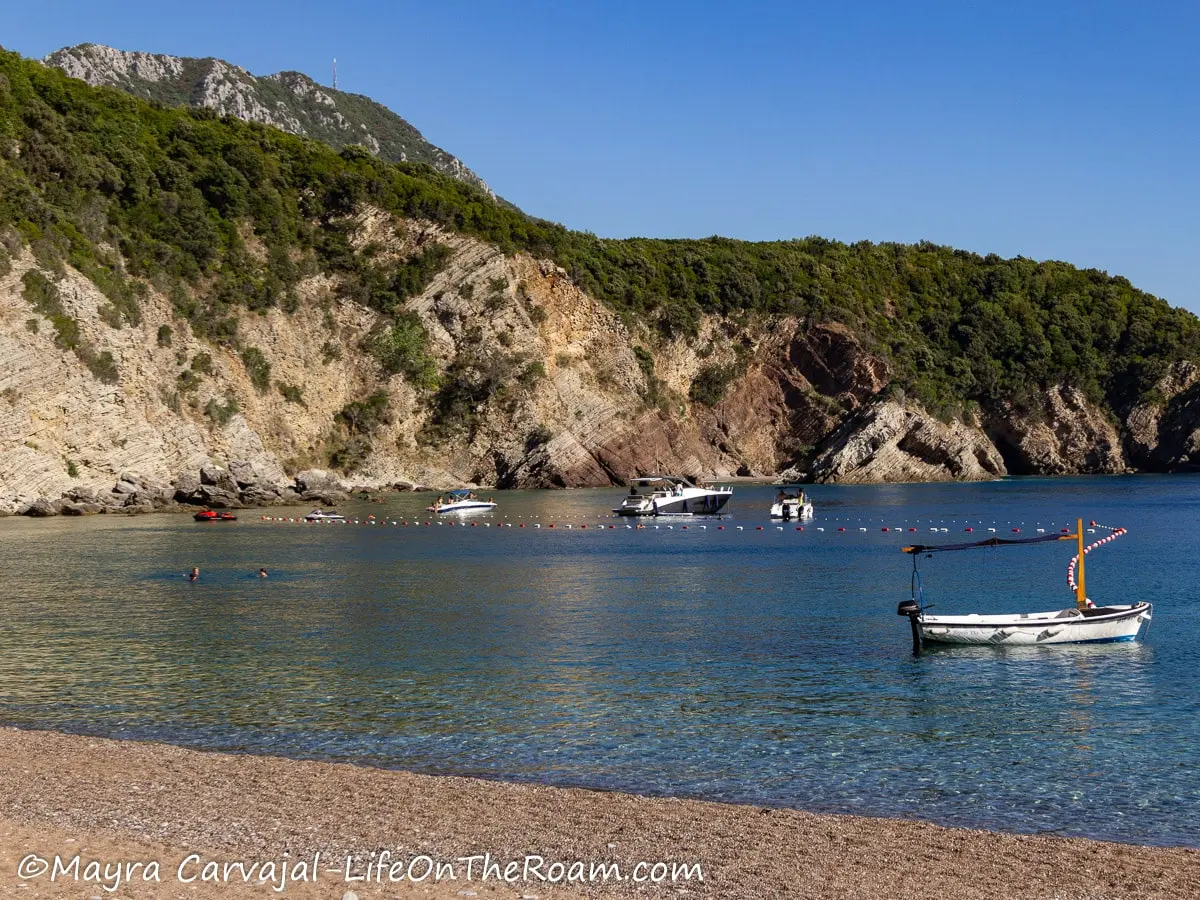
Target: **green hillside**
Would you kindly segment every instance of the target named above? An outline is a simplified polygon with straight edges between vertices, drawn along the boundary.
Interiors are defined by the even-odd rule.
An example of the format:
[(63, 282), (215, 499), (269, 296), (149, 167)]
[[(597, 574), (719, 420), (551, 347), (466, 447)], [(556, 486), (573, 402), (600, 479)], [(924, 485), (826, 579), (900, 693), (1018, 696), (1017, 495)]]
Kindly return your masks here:
[[(178, 311), (211, 339), (237, 342), (237, 317), (247, 310), (294, 304), (293, 285), (316, 270), (339, 274), (356, 296), (377, 309), (399, 315), (404, 298), (419, 290), (439, 265), (435, 258), (385, 268), (350, 250), (344, 217), (363, 204), (375, 204), (403, 216), (424, 218), (495, 243), (507, 252), (524, 251), (559, 262), (581, 287), (664, 336), (692, 336), (702, 313), (721, 313), (733, 319), (778, 314), (845, 323), (894, 367), (896, 386), (947, 416), (969, 405), (1030, 398), (1047, 382), (1073, 383), (1118, 411), (1149, 391), (1171, 361), (1200, 357), (1200, 320), (1130, 285), (1125, 279), (1060, 263), (986, 257), (929, 244), (843, 244), (816, 237), (758, 244), (731, 240), (603, 240), (525, 215), (469, 185), (414, 163), (390, 163), (354, 147), (337, 151), (321, 143), (204, 110), (165, 108), (108, 88), (93, 88), (10, 52), (0, 54), (0, 228), (12, 226), (47, 264), (66, 259), (93, 277), (111, 299), (115, 319), (136, 320), (139, 277), (151, 281), (174, 297)], [(243, 234), (250, 227), (268, 249), (265, 263), (247, 251)]]
[(319, 140), (336, 148), (349, 145), (365, 145), (386, 160), (425, 163), (438, 170), (486, 189), (484, 182), (452, 155), (428, 142), (416, 128), (400, 116), (370, 98), (321, 85), (302, 73), (288, 71), (258, 77), (216, 58), (192, 58), (121, 51), (95, 44), (83, 44), (54, 51), (43, 62), (91, 83), (114, 87), (136, 96), (169, 106), (206, 107)]

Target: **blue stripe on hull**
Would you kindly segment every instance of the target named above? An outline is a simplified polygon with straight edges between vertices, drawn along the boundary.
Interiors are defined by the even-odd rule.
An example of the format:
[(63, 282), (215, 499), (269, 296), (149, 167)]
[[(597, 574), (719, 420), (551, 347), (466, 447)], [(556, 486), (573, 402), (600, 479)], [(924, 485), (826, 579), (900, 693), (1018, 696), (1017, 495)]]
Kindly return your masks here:
[(944, 647), (957, 646), (991, 646), (1003, 648), (1007, 647), (1054, 646), (1069, 644), (1133, 642), (1138, 639), (1138, 635), (1121, 636), (1071, 641), (1061, 641), (1053, 643), (1026, 644), (978, 643), (942, 640), (937, 637), (923, 637), (924, 643), (934, 643)]

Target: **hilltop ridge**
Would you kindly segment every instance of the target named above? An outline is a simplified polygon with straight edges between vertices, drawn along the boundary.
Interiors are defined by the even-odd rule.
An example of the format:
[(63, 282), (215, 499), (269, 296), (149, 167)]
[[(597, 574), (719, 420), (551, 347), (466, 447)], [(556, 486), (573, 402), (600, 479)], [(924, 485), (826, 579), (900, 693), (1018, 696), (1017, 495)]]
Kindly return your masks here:
[(121, 50), (90, 42), (54, 51), (42, 61), (94, 86), (105, 85), (163, 105), (205, 108), (322, 141), (335, 147), (359, 144), (388, 161), (425, 163), (438, 171), (490, 192), (487, 184), (458, 158), (425, 140), (419, 130), (397, 114), (366, 96), (344, 92), (318, 83), (306, 75), (291, 70), (258, 77), (239, 66), (213, 57), (194, 58)]

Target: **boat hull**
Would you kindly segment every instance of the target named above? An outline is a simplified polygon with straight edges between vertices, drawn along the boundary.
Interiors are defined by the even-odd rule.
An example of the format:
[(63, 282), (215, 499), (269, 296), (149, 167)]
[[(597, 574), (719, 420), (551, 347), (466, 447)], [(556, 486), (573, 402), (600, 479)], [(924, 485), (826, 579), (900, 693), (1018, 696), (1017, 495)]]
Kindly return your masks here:
[(620, 507), (613, 511), (620, 516), (682, 516), (715, 515), (721, 512), (732, 495), (732, 492), (709, 491), (711, 492), (697, 492), (690, 495), (647, 498), (635, 505), (627, 501)]
[(814, 517), (814, 509), (811, 501), (800, 504), (793, 502), (777, 502), (771, 506), (770, 515), (771, 519), (787, 521), (805, 521)]
[(1127, 606), (1110, 606), (1080, 611), (1075, 609), (1007, 616), (1000, 615), (937, 616), (923, 615), (918, 622), (923, 641), (929, 643), (971, 645), (1018, 646), (1135, 641), (1152, 617), (1152, 605), (1144, 602)]
[(473, 512), (484, 512), (489, 511), (495, 508), (497, 504), (494, 502), (480, 501), (464, 501), (456, 503), (447, 504), (437, 508), (430, 507), (428, 511), (436, 512), (439, 514), (447, 514)]

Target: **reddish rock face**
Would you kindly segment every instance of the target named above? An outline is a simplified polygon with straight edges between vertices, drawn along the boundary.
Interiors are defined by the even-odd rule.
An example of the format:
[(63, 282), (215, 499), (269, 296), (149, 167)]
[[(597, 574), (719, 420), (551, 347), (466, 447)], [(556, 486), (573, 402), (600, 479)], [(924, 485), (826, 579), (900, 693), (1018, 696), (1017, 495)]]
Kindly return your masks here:
[(763, 339), (746, 373), (734, 383), (711, 416), (699, 415), (703, 440), (737, 456), (755, 473), (772, 474), (798, 464), (835, 430), (845, 413), (858, 408), (888, 384), (887, 363), (867, 352), (847, 328), (836, 323), (805, 327), (791, 319), (785, 319)]
[(797, 331), (788, 348), (788, 361), (795, 372), (819, 393), (836, 399), (848, 409), (856, 408), (879, 392), (889, 381), (889, 372), (885, 362), (867, 352), (852, 333), (841, 323), (830, 323), (811, 327), (805, 331)]

